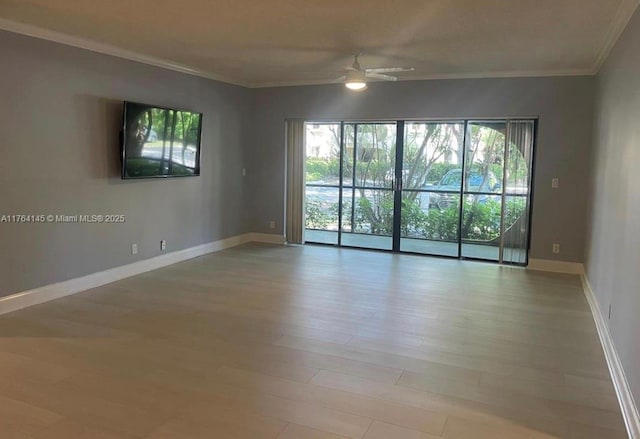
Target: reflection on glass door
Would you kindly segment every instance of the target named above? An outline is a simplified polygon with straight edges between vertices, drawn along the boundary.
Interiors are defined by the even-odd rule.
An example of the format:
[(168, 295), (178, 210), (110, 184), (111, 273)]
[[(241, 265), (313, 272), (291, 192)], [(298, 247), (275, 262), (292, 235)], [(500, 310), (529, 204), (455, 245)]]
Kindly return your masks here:
[(461, 257), (526, 265), (529, 234), (529, 219), (531, 172), (535, 124), (533, 120), (511, 121), (478, 121), (468, 122), (465, 150), (465, 169), (463, 181), (463, 199), (461, 229)]
[(502, 199), (501, 195), (504, 171), (504, 158), (506, 122), (468, 122), (465, 150), (465, 162), (463, 178), (463, 199), (461, 229), (461, 256), (464, 257), (498, 261), (500, 256)]
[(336, 245), (485, 260), (525, 265), (527, 261), (531, 198), (531, 177), (535, 124), (534, 120), (490, 120), (441, 122), (409, 121), (362, 123), (351, 122), (307, 124), (306, 141), (306, 241)]

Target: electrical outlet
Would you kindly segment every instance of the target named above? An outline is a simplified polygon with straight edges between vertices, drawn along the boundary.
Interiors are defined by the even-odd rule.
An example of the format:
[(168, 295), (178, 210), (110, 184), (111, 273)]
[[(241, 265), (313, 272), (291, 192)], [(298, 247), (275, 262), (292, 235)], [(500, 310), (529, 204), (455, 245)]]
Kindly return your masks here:
[(165, 251), (166, 249), (166, 242), (165, 240), (161, 240), (160, 243), (160, 249), (161, 251)]
[(273, 220), (272, 219), (269, 223), (270, 230), (271, 229), (275, 229), (275, 221)]
[(559, 254), (560, 252), (560, 244), (556, 243), (554, 243), (553, 246), (553, 253), (555, 254)]
[(138, 247), (136, 243), (133, 243), (131, 246), (131, 253), (132, 255), (136, 255), (138, 252)]
[(243, 177), (246, 176), (246, 168), (242, 168), (242, 175)]
[(557, 178), (553, 178), (552, 181), (552, 188), (556, 189), (559, 188), (559, 179)]

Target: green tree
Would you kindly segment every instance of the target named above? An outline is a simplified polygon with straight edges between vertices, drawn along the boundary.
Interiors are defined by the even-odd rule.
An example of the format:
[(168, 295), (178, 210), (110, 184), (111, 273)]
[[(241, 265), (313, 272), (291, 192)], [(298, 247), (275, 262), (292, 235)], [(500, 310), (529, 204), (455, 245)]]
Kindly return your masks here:
[[(403, 189), (415, 189), (403, 192), (401, 224), (402, 236), (457, 241), (459, 227), (461, 236), (466, 239), (487, 241), (499, 237), (501, 207), (499, 201), (488, 195), (467, 195), (464, 200), (462, 223), (458, 217), (459, 209), (457, 202), (437, 208), (421, 206), (423, 190), (440, 181), (447, 172), (453, 169), (462, 169), (464, 124), (423, 123), (409, 125), (405, 131), (403, 154)], [(393, 232), (394, 197), (391, 189), (395, 182), (396, 124), (357, 124), (348, 124), (344, 125), (343, 180), (348, 187), (355, 182), (357, 202), (352, 205), (350, 198), (343, 199), (343, 229), (355, 232), (389, 235)], [(471, 175), (479, 176), (485, 181), (501, 182), (504, 163), (504, 124), (488, 123), (469, 124), (466, 159), (465, 191), (470, 190)], [(331, 153), (329, 158), (307, 157), (307, 178), (309, 182), (340, 178), (341, 137), (340, 124), (330, 125)], [(336, 223), (338, 216), (338, 203), (327, 206), (311, 202), (308, 207), (310, 222), (316, 228), (328, 228), (330, 223)], [(509, 200), (505, 210), (505, 227), (508, 228), (518, 220), (525, 206), (520, 199)], [(510, 160), (505, 170), (508, 179), (523, 180), (528, 174), (526, 160)], [(516, 145), (509, 145), (511, 157), (522, 157)], [(319, 210), (324, 209), (325, 215), (321, 216)], [(483, 188), (484, 192), (494, 188)]]

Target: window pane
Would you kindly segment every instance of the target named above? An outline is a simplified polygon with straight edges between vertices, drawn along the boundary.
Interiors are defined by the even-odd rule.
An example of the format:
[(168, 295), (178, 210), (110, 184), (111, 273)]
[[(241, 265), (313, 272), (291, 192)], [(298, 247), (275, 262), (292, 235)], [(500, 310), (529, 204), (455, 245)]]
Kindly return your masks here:
[(334, 188), (324, 187), (311, 187), (307, 186), (305, 197), (305, 240), (309, 242), (316, 242), (338, 244), (338, 222), (339, 190)]
[[(374, 190), (356, 189), (354, 193), (354, 215), (352, 232), (342, 234), (342, 245), (390, 250), (392, 246), (393, 222), (393, 192), (389, 190)], [(343, 218), (343, 223), (350, 220)]]
[(464, 191), (469, 192), (502, 193), (502, 187), (503, 170), (506, 122), (474, 122), (468, 124), (468, 137), (465, 155), (466, 166), (465, 170)]
[(500, 233), (501, 215), (501, 205), (502, 203), (500, 195), (466, 195), (464, 199), (462, 225), (461, 231), (462, 247), (462, 256), (466, 257), (491, 260), (499, 260)]
[(451, 197), (451, 204), (443, 208), (438, 207), (437, 199), (443, 195), (436, 192), (405, 192), (403, 195), (401, 215), (401, 239), (400, 246), (402, 251), (437, 255), (458, 256), (459, 209), (460, 195), (445, 195)]
[(460, 191), (464, 134), (464, 124), (458, 123), (439, 123), (409, 122), (405, 125), (403, 156), (403, 189), (427, 189), (435, 191)]
[(357, 124), (356, 129), (356, 186), (363, 187), (380, 187), (391, 188), (395, 175), (396, 124)]
[(339, 185), (340, 143), (340, 124), (316, 124), (308, 123), (306, 126), (306, 160), (305, 167), (307, 183)]

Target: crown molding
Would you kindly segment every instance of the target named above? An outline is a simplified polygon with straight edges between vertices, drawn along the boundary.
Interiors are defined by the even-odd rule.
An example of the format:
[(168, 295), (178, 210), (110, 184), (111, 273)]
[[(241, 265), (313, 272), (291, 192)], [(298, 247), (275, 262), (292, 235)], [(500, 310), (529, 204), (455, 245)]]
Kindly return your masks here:
[(622, 0), (612, 24), (608, 32), (605, 37), (603, 44), (594, 64), (593, 70), (593, 74), (597, 74), (604, 64), (614, 47), (616, 43), (631, 19), (640, 4), (640, 0)]
[[(502, 72), (485, 72), (454, 74), (437, 74), (414, 76), (407, 78), (399, 78), (398, 82), (432, 80), (448, 80), (471, 79), (489, 79), (512, 78), (542, 77), (581, 76), (593, 76), (596, 72), (591, 68), (583, 69), (553, 70), (536, 70), (524, 71)], [(248, 85), (249, 88), (263, 88), (316, 85), (328, 85), (332, 84), (341, 85), (344, 83), (331, 80), (310, 80), (306, 81), (285, 81), (255, 82)], [(366, 81), (372, 83), (384, 83), (387, 81), (376, 80)]]
[(107, 44), (101, 43), (85, 38), (74, 36), (28, 24), (11, 20), (0, 18), (0, 30), (3, 30), (78, 48), (137, 62), (195, 76), (244, 87), (249, 87), (247, 83), (210, 72), (194, 68), (175, 62), (139, 53)]

